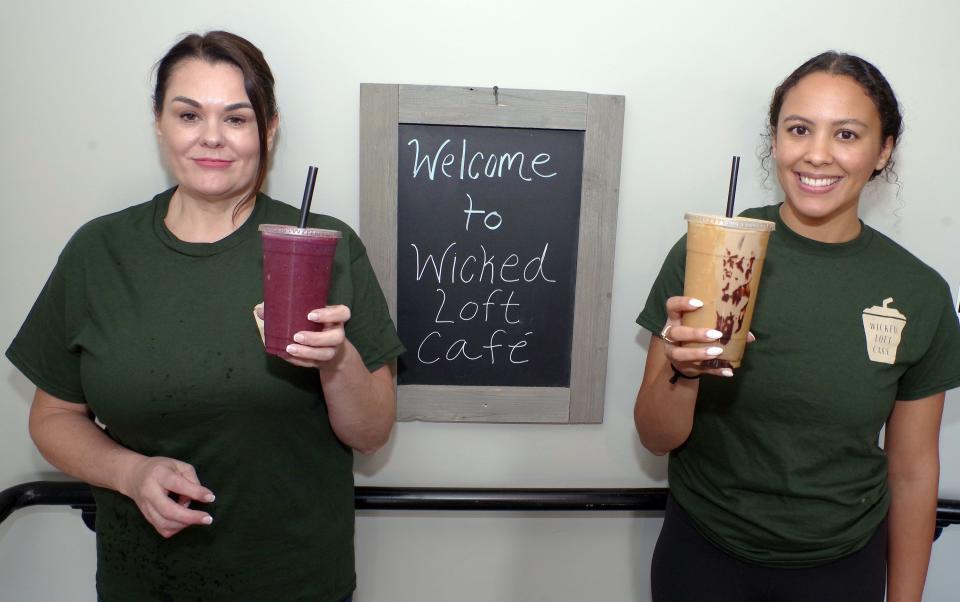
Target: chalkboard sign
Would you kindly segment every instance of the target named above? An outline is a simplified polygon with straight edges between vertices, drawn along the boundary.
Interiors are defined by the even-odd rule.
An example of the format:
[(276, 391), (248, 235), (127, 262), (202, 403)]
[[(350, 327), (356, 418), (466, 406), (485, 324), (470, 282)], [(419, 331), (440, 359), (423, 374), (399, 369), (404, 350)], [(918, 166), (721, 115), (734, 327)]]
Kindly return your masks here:
[(398, 363), (398, 420), (572, 423), (602, 422), (623, 121), (623, 97), (570, 92), (375, 84), (361, 84), (360, 129), (360, 231), (408, 352)]
[(399, 128), (397, 264), (397, 319), (399, 334), (409, 352), (399, 360), (398, 384), (444, 385), (569, 387), (583, 148), (582, 131), (403, 124)]

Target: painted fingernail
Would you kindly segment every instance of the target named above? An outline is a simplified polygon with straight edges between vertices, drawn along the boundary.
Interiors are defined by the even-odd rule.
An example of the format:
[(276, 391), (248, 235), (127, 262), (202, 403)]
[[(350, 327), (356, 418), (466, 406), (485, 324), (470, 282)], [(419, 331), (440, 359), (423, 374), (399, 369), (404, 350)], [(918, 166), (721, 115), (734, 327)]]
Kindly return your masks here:
[(311, 312), (313, 313), (308, 314), (308, 319), (311, 321), (317, 321), (319, 318), (319, 314), (315, 312)]
[(210, 503), (214, 502), (216, 498), (214, 494), (209, 494), (204, 498), (205, 502)]
[(210, 525), (213, 521), (213, 517), (208, 515), (202, 519), (203, 524)]
[(703, 307), (704, 303), (700, 300), (695, 298), (691, 298), (688, 302), (690, 306), (700, 308), (698, 307)]
[(296, 333), (293, 338), (294, 341), (298, 343), (303, 343), (305, 338), (303, 334), (300, 333)]
[(286, 347), (286, 352), (294, 356), (297, 352), (297, 346), (292, 344)]
[(731, 377), (733, 376), (733, 372), (731, 369), (727, 368), (728, 369), (724, 369), (721, 371), (721, 375), (725, 377)]
[(706, 350), (707, 355), (716, 356), (721, 354), (724, 350), (722, 347), (711, 347)]
[(712, 330), (709, 330), (705, 333), (708, 338), (714, 339), (718, 339), (722, 337), (722, 332), (719, 331), (714, 329), (710, 329)]

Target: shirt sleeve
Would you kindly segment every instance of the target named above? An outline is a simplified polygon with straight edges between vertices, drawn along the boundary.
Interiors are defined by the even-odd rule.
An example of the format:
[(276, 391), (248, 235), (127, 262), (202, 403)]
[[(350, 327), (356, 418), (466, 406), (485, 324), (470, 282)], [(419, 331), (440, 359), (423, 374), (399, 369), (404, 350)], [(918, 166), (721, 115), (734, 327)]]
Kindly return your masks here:
[(669, 251), (647, 298), (645, 306), (636, 320), (637, 324), (658, 336), (666, 320), (666, 312), (665, 303), (668, 298), (683, 294), (686, 251), (686, 236), (684, 235)]
[(960, 321), (954, 308), (948, 285), (941, 278), (940, 287), (931, 297), (937, 299), (937, 306), (930, 309), (940, 315), (926, 351), (918, 362), (909, 368), (900, 379), (897, 396), (898, 400), (916, 400), (960, 386)]
[(81, 380), (81, 352), (74, 335), (82, 318), (83, 310), (80, 300), (82, 269), (75, 260), (78, 252), (72, 239), (61, 254), (56, 265), (15, 338), (7, 350), (6, 355), (13, 365), (40, 389), (62, 400), (77, 403), (86, 403)]
[(357, 235), (350, 230), (350, 270), (352, 286), (351, 317), (345, 328), (346, 336), (358, 351), (368, 369), (373, 371), (401, 354), (405, 351), (390, 315), (384, 295), (369, 260), (365, 247)]

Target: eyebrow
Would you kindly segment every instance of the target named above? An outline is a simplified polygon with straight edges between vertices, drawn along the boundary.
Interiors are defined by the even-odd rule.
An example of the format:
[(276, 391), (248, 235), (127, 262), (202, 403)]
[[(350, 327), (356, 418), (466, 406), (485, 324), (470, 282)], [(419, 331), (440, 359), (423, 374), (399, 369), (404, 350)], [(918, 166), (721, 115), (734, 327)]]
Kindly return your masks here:
[[(856, 125), (866, 129), (870, 128), (867, 124), (855, 118), (848, 118), (833, 122), (832, 125), (835, 126)], [(814, 122), (807, 118), (797, 115), (789, 115), (783, 119), (784, 122), (793, 121), (797, 121), (814, 126)]]
[[(170, 102), (181, 102), (200, 109), (203, 106), (198, 101), (184, 96), (176, 96)], [(224, 110), (229, 111), (246, 108), (251, 109), (254, 107), (248, 102), (239, 102), (224, 106)]]

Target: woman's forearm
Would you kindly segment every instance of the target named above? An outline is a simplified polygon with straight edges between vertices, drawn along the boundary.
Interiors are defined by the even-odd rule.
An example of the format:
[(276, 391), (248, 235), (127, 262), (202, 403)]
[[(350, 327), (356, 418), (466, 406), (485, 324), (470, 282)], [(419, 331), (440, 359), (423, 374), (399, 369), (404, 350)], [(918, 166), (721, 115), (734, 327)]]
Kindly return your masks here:
[(937, 475), (928, 475), (914, 478), (891, 475), (889, 484), (891, 496), (891, 503), (888, 517), (889, 531), (888, 560), (888, 602), (920, 602), (924, 588), (935, 528), (937, 496)]
[(641, 442), (647, 449), (656, 454), (664, 454), (682, 444), (688, 437), (692, 428), (696, 400), (699, 387), (699, 380), (678, 378), (676, 383), (669, 383), (673, 371), (663, 352), (663, 342), (658, 338), (652, 338), (642, 383), (638, 392), (634, 409), (635, 423)]
[(392, 372), (389, 366), (383, 366), (372, 372), (366, 368), (359, 353), (349, 341), (344, 341), (341, 357), (319, 367), (322, 385), (332, 428), (342, 442), (363, 453), (372, 453), (386, 443), (396, 417), (396, 391)]
[(887, 595), (888, 602), (920, 602), (925, 582), (935, 528), (939, 473), (939, 432), (944, 400), (943, 392), (922, 399), (896, 402), (886, 425), (884, 447), (888, 461), (888, 485), (890, 494)]
[(112, 489), (127, 494), (124, 477), (143, 456), (117, 444), (86, 414), (86, 405), (70, 404), (38, 389), (31, 407), (29, 426), (31, 436), (43, 457), (62, 472), (96, 486)]

